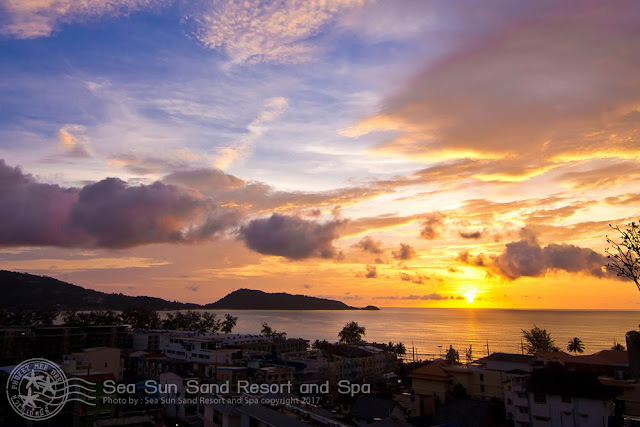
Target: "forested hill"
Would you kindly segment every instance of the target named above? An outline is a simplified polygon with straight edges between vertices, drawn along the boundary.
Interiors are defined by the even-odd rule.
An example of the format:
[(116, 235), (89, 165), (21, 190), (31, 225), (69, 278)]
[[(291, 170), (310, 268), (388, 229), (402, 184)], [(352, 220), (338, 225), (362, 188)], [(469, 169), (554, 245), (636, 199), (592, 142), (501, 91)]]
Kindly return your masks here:
[[(258, 290), (244, 289), (240, 289), (231, 293), (214, 303), (205, 305), (205, 308), (212, 309), (235, 309), (258, 310), (354, 310), (359, 308), (349, 306), (344, 303), (339, 301), (302, 295), (294, 295), (286, 293), (268, 293)], [(373, 310), (378, 309), (369, 305), (366, 309)]]
[(49, 309), (106, 310), (120, 310), (131, 307), (144, 308), (156, 310), (176, 310), (194, 308), (199, 308), (199, 304), (188, 304), (145, 296), (129, 296), (121, 294), (106, 293), (85, 288), (61, 281), (50, 277), (0, 270), (0, 308), (12, 310), (16, 309), (33, 310)]
[[(202, 306), (198, 304), (176, 302), (148, 296), (129, 296), (121, 294), (107, 293), (88, 289), (49, 277), (9, 271), (0, 270), (0, 309), (11, 310), (37, 310), (50, 309), (65, 310), (69, 309), (82, 310), (122, 310), (128, 308), (142, 308), (156, 310), (212, 309), (281, 310), (359, 310), (336, 300), (284, 293), (268, 293), (258, 290), (242, 289), (234, 291), (216, 302)], [(365, 310), (377, 310), (377, 308), (369, 305)]]

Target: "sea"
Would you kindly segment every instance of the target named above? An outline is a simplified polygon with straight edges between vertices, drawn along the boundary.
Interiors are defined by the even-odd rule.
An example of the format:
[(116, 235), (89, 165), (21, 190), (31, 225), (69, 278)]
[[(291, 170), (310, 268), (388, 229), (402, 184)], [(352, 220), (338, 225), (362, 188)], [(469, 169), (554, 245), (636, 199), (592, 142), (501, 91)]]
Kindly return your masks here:
[(306, 310), (302, 311), (259, 310), (208, 310), (222, 318), (226, 312), (239, 318), (233, 333), (258, 334), (264, 321), (277, 332), (286, 332), (289, 338), (304, 338), (312, 341), (318, 339), (333, 342), (338, 340), (338, 332), (351, 320), (366, 328), (365, 341), (383, 343), (402, 342), (407, 350), (407, 358), (427, 360), (444, 355), (449, 346), (453, 346), (463, 359), (467, 349), (471, 346), (474, 357), (481, 357), (494, 352), (522, 353), (522, 330), (531, 329), (535, 325), (548, 331), (557, 346), (566, 351), (567, 342), (574, 337), (580, 338), (585, 345), (585, 355), (613, 347), (614, 341), (626, 346), (625, 333), (630, 330), (638, 330), (640, 321), (640, 311), (580, 310), (469, 309), (462, 308), (382, 308), (378, 311), (359, 310), (337, 311)]

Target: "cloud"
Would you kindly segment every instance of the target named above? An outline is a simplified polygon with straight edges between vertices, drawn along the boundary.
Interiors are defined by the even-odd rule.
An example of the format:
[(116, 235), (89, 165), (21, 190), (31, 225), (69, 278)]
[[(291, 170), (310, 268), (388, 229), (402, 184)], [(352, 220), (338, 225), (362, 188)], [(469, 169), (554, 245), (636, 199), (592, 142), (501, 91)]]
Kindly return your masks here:
[(483, 233), (482, 231), (466, 232), (464, 232), (460, 231), (459, 233), (460, 237), (467, 239), (479, 239), (481, 236), (482, 238)]
[(200, 286), (198, 285), (189, 285), (191, 286), (187, 286), (184, 288), (192, 292), (197, 292), (200, 288)]
[(423, 284), (423, 278), (421, 275), (417, 274), (414, 276), (412, 276), (406, 273), (402, 272), (399, 273), (401, 280), (405, 281), (409, 281), (418, 284)]
[(269, 218), (261, 218), (252, 220), (240, 229), (239, 236), (248, 248), (263, 254), (281, 256), (292, 259), (301, 259), (313, 257), (330, 258), (338, 256), (336, 249), (333, 245), (333, 241), (339, 237), (339, 231), (343, 223), (340, 219), (323, 223), (303, 219), (298, 217), (273, 213)]
[(499, 31), (470, 40), (411, 80), (401, 91), (386, 100), (378, 113), (366, 118), (347, 132), (348, 136), (357, 137), (380, 130), (379, 138), (388, 138), (375, 150), (382, 155), (406, 156), (439, 167), (450, 167), (450, 175), (462, 179), (499, 182), (519, 182), (542, 175), (570, 162), (607, 158), (633, 159), (640, 155), (640, 145), (635, 126), (640, 116), (640, 87), (631, 83), (640, 72), (640, 45), (635, 41), (640, 34), (636, 19), (640, 6), (635, 2), (616, 1), (583, 9), (578, 2), (563, 2), (548, 8), (535, 19), (516, 21), (505, 19)]
[(226, 53), (232, 62), (236, 64), (269, 62), (278, 63), (297, 63), (309, 61), (314, 58), (318, 47), (310, 40), (316, 36), (342, 12), (363, 2), (359, 0), (352, 1), (346, 0), (310, 1), (298, 2), (294, 0), (250, 0), (242, 2), (230, 2), (222, 0), (212, 0), (210, 4), (210, 9), (204, 12), (196, 10), (188, 14), (187, 21), (192, 24), (194, 37), (211, 49), (220, 49)]
[(488, 268), (491, 272), (496, 273), (510, 280), (515, 280), (521, 277), (540, 277), (551, 271), (565, 271), (571, 273), (579, 273), (601, 278), (605, 277), (614, 278), (615, 274), (606, 270), (607, 258), (600, 254), (588, 248), (584, 248), (568, 244), (550, 244), (543, 247), (539, 245), (535, 238), (527, 238), (506, 244), (504, 251), (499, 255), (488, 258), (481, 255), (473, 256), (466, 252), (461, 253), (457, 259), (466, 264)]
[(464, 251), (458, 254), (458, 257), (455, 259), (465, 264), (483, 267), (487, 264), (483, 257), (480, 255), (475, 256), (471, 255), (469, 251)]
[(375, 240), (369, 236), (366, 236), (356, 244), (352, 246), (359, 248), (365, 252), (369, 252), (373, 254), (380, 254), (384, 252), (381, 248), (382, 242)]
[(61, 146), (66, 152), (69, 157), (82, 158), (92, 157), (89, 151), (89, 146), (90, 140), (86, 133), (86, 127), (79, 125), (66, 125), (58, 130), (58, 139)]
[(120, 0), (116, 2), (107, 0), (33, 0), (29, 1), (17, 0), (6, 0), (0, 5), (0, 9), (7, 15), (0, 29), (0, 33), (21, 39), (25, 39), (50, 36), (54, 30), (63, 24), (84, 20), (100, 16), (125, 16), (135, 11), (148, 8), (155, 3), (149, 0)]
[(67, 189), (56, 185), (38, 183), (31, 175), (23, 174), (19, 168), (6, 165), (4, 161), (0, 159), (0, 245), (4, 246), (51, 245), (71, 245), (74, 240), (83, 238), (83, 233), (70, 233), (66, 231), (66, 223), (69, 212), (78, 199), (78, 189), (72, 188)]
[(288, 102), (286, 98), (280, 97), (276, 97), (268, 99), (263, 110), (247, 127), (247, 133), (245, 134), (231, 146), (219, 148), (216, 156), (213, 162), (215, 168), (223, 170), (227, 169), (234, 164), (242, 161), (254, 153), (256, 141), (268, 130), (266, 125), (280, 117), (288, 107)]
[(185, 186), (191, 189), (196, 190), (205, 196), (215, 199), (219, 204), (241, 206), (256, 213), (264, 213), (271, 212), (303, 214), (312, 217), (320, 216), (321, 212), (317, 207), (349, 206), (357, 202), (377, 196), (386, 191), (364, 187), (339, 188), (334, 190), (315, 192), (289, 191), (278, 191), (271, 186), (261, 182), (247, 181), (217, 169), (197, 169), (193, 170), (178, 171), (165, 176), (162, 181), (169, 184)]
[(376, 278), (378, 277), (377, 268), (376, 266), (368, 265), (364, 268), (366, 268), (366, 271), (365, 278), (369, 279), (370, 278)]
[(432, 294), (420, 295), (398, 296), (378, 296), (373, 298), (379, 299), (398, 300), (434, 300), (438, 301), (441, 300), (456, 299), (460, 299), (452, 296), (451, 297), (443, 295), (436, 293), (430, 293)]
[(398, 251), (393, 251), (392, 254), (394, 258), (394, 259), (401, 260), (408, 260), (413, 258), (416, 256), (416, 252), (414, 248), (407, 244), (403, 243), (401, 243)]
[(148, 185), (130, 186), (116, 178), (109, 178), (80, 188), (63, 188), (57, 185), (39, 183), (30, 175), (23, 174), (19, 168), (12, 168), (0, 160), (0, 206), (1, 210), (0, 233), (0, 245), (7, 246), (14, 245), (71, 246), (120, 248), (152, 243), (193, 241), (213, 237), (237, 225), (242, 217), (234, 208), (222, 208), (192, 191), (159, 182)]
[(132, 173), (140, 175), (154, 175), (192, 169), (199, 164), (204, 165), (203, 158), (186, 148), (179, 148), (181, 149), (166, 150), (164, 154), (124, 153), (111, 156), (107, 159), (107, 163), (124, 169)]
[(432, 240), (439, 236), (440, 229), (444, 224), (444, 215), (438, 212), (437, 213), (433, 213), (426, 216), (426, 220), (422, 224), (423, 228), (420, 234), (420, 237), (430, 240)]

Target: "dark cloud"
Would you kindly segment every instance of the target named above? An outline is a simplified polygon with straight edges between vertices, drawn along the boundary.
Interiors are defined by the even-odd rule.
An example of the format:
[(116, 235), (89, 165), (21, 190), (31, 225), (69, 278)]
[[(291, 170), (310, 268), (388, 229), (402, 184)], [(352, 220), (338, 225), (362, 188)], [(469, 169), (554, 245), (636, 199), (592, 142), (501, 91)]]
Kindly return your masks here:
[(426, 219), (422, 224), (423, 228), (420, 234), (421, 237), (426, 239), (431, 240), (439, 236), (440, 230), (444, 223), (444, 215), (440, 213), (432, 213), (427, 216)]
[(80, 188), (63, 188), (59, 186), (39, 183), (31, 176), (25, 174), (18, 168), (9, 167), (0, 159), (0, 206), (2, 213), (0, 224), (0, 245), (13, 245), (69, 246), (121, 248), (153, 243), (189, 241), (212, 237), (238, 224), (241, 215), (233, 209), (221, 208), (192, 191), (158, 182), (148, 185), (130, 186), (117, 178), (109, 178)]
[(72, 229), (82, 230), (91, 236), (97, 246), (106, 247), (128, 247), (147, 243), (170, 242), (177, 242), (184, 239), (183, 229), (186, 225), (197, 219), (196, 216), (202, 207), (201, 200), (190, 194), (181, 191), (175, 187), (157, 182), (153, 184), (130, 187), (123, 181), (116, 178), (108, 178), (97, 183), (86, 186), (79, 192), (78, 199), (69, 213), (68, 224)]
[(378, 277), (377, 268), (374, 266), (368, 265), (365, 267), (367, 272), (365, 275), (365, 278), (376, 278)]
[(398, 251), (393, 251), (392, 254), (394, 258), (394, 259), (401, 260), (408, 260), (413, 258), (416, 256), (416, 252), (414, 248), (407, 244), (403, 243), (401, 243)]
[(197, 292), (199, 290), (200, 286), (198, 285), (190, 285), (185, 287), (186, 289), (192, 292)]
[(84, 239), (83, 233), (72, 233), (65, 230), (68, 213), (78, 198), (78, 189), (73, 188), (67, 189), (54, 185), (38, 183), (31, 175), (24, 174), (19, 168), (6, 165), (4, 161), (0, 159), (0, 245), (71, 245), (76, 240), (80, 241)]
[(615, 277), (614, 273), (606, 271), (605, 266), (607, 262), (606, 257), (588, 248), (583, 248), (568, 244), (550, 244), (542, 248), (534, 238), (530, 238), (508, 243), (505, 247), (504, 251), (499, 255), (491, 258), (487, 258), (481, 255), (473, 256), (467, 252), (461, 253), (457, 259), (467, 264), (487, 268), (493, 272), (511, 280), (517, 279), (521, 277), (540, 277), (551, 271), (558, 270), (573, 273), (580, 273), (597, 277)]
[(362, 239), (356, 244), (354, 246), (366, 252), (369, 252), (373, 254), (380, 254), (384, 251), (381, 249), (382, 241), (377, 241), (370, 237), (371, 236), (367, 236)]
[(480, 255), (475, 256), (471, 255), (469, 251), (460, 252), (456, 260), (460, 261), (465, 264), (482, 267), (486, 265), (484, 258)]
[(335, 220), (324, 223), (306, 220), (298, 217), (273, 213), (269, 218), (254, 219), (240, 229), (239, 236), (250, 249), (265, 254), (282, 256), (292, 259), (301, 259), (313, 257), (332, 258), (338, 256), (337, 252), (332, 242), (340, 236), (338, 232), (344, 221)]
[(417, 274), (415, 276), (411, 276), (410, 274), (402, 272), (399, 273), (401, 280), (405, 281), (409, 281), (418, 284), (423, 284), (423, 278), (421, 275)]
[(483, 235), (482, 231), (466, 232), (462, 232), (463, 231), (459, 232), (459, 234), (462, 238), (469, 239), (479, 239)]

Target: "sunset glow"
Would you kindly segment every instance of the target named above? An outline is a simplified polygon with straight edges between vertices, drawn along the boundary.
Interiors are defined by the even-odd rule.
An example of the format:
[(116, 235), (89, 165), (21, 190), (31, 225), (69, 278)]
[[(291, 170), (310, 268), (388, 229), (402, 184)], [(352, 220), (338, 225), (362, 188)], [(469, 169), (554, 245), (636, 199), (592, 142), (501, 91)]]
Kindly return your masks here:
[(62, 2), (46, 1), (10, 2), (0, 8), (1, 80), (0, 173), (0, 269), (46, 275), (91, 289), (209, 304), (237, 288), (247, 288), (339, 299), (352, 306), (508, 308), (639, 309), (640, 299), (636, 286), (605, 269), (608, 224), (623, 224), (640, 218), (640, 61), (640, 2), (420, 2), (400, 0), (306, 2), (204, 2), (120, 1)]

